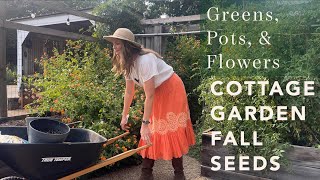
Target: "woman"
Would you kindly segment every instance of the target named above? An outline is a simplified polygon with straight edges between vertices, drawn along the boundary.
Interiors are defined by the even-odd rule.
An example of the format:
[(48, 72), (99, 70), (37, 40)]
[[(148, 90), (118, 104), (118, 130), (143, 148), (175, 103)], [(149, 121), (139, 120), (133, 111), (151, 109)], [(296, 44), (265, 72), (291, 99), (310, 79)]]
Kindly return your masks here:
[(141, 136), (139, 147), (151, 142), (152, 146), (138, 153), (143, 157), (142, 168), (140, 179), (153, 179), (152, 172), (154, 161), (158, 159), (171, 160), (174, 169), (175, 179), (185, 179), (183, 168), (182, 156), (188, 152), (189, 146), (195, 144), (195, 139), (189, 112), (186, 93), (183, 83), (177, 74), (174, 73), (173, 68), (164, 62), (159, 54), (149, 49), (142, 48), (142, 46), (134, 40), (134, 35), (129, 29), (123, 28), (119, 28), (110, 36), (104, 36), (105, 39), (113, 43), (114, 54), (112, 59), (113, 65), (113, 69), (117, 74), (121, 74), (125, 76), (126, 82), (122, 119), (120, 125), (124, 131), (127, 127), (127, 118), (134, 94), (134, 85), (142, 86), (146, 97), (144, 104), (144, 113), (140, 132)]

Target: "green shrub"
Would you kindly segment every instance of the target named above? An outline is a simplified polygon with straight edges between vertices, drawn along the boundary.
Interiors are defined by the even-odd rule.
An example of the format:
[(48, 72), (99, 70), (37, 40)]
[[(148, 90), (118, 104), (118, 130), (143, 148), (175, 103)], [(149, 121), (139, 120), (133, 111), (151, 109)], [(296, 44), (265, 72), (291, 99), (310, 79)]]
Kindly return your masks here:
[(114, 31), (119, 28), (128, 28), (134, 33), (142, 33), (142, 25), (140, 24), (140, 20), (143, 19), (143, 12), (147, 9), (146, 5), (143, 1), (139, 0), (120, 0), (122, 1), (114, 0), (109, 0), (102, 3), (94, 9), (95, 14), (104, 18), (105, 23), (98, 23), (96, 30), (97, 30), (95, 36), (100, 37), (107, 35), (113, 34)]

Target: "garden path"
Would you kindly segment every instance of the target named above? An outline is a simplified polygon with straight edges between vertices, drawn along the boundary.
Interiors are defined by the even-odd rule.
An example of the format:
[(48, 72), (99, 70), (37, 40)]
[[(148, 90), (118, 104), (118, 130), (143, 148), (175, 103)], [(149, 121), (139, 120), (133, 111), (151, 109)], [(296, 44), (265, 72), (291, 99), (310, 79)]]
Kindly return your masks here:
[[(120, 170), (109, 173), (102, 177), (92, 179), (95, 180), (135, 180), (139, 179), (140, 174), (141, 170), (141, 165), (120, 169)], [(184, 156), (184, 169), (186, 177), (187, 180), (208, 180), (207, 178), (203, 177), (201, 177), (200, 172), (200, 163), (195, 159), (188, 156)], [(171, 161), (168, 161), (160, 160), (155, 162), (154, 170), (153, 172), (154, 176), (154, 180), (172, 180), (173, 178), (173, 169), (171, 165)]]

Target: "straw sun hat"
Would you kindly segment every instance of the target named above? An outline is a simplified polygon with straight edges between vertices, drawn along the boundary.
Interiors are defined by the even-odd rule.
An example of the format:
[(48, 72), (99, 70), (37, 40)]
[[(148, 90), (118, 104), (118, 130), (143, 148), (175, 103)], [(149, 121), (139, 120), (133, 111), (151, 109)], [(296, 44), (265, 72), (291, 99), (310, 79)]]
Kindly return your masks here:
[(114, 33), (113, 35), (105, 36), (103, 36), (103, 38), (110, 42), (112, 42), (116, 39), (119, 39), (127, 41), (138, 47), (141, 47), (141, 44), (140, 44), (136, 42), (135, 43), (135, 39), (134, 35), (129, 29), (125, 28), (118, 28)]

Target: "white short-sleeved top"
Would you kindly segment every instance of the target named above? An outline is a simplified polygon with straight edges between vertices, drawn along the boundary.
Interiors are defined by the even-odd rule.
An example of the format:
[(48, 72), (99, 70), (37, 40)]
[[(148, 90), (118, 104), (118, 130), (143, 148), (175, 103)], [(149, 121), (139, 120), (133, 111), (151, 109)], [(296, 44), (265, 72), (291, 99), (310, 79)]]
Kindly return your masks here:
[(126, 77), (126, 80), (132, 80), (138, 85), (142, 87), (143, 87), (143, 83), (149, 80), (153, 77), (154, 77), (155, 84), (155, 88), (159, 86), (165, 81), (171, 77), (174, 72), (172, 67), (164, 62), (163, 60), (152, 53), (147, 53), (149, 54), (142, 55), (138, 57), (134, 63), (134, 66), (132, 67), (130, 75)]

